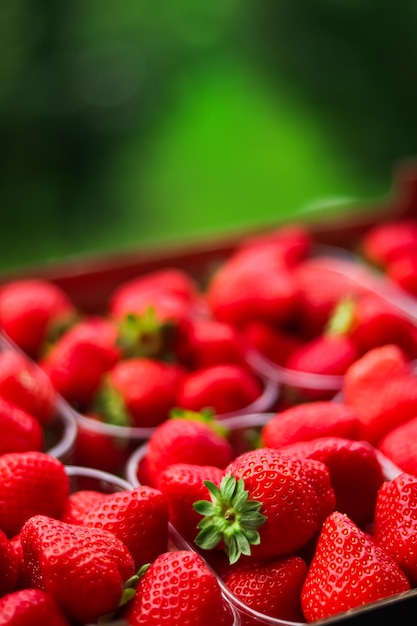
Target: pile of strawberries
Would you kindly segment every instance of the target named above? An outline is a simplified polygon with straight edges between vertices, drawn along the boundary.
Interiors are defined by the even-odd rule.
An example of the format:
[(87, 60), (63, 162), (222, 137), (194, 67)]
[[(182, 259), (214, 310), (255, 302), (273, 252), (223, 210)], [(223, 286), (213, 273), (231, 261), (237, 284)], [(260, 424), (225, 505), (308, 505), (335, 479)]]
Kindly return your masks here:
[[(356, 277), (370, 264), (377, 265), (393, 279), (390, 263), (414, 257), (417, 226), (409, 221), (372, 228), (358, 244), (363, 260), (315, 244), (312, 234), (304, 227), (292, 226), (246, 240), (201, 283), (183, 270), (171, 266), (121, 283), (111, 294), (106, 311), (85, 315), (58, 286), (41, 278), (11, 281), (0, 287), (0, 326), (10, 343), (0, 353), (0, 549), (6, 566), (0, 587), (0, 624), (49, 623), (64, 626), (119, 620), (130, 625), (244, 624), (316, 622), (417, 588), (417, 388), (413, 362), (417, 359), (417, 321)], [(137, 428), (146, 442), (138, 479), (130, 490), (109, 494), (86, 488), (72, 493), (64, 463), (48, 454), (48, 433), (62, 399), (74, 409), (79, 430), (70, 462), (121, 474), (140, 439), (128, 437)], [(246, 415), (264, 394), (266, 377), (279, 383), (279, 396), (263, 407), (264, 425), (243, 433), (227, 431), (228, 415)], [(412, 295), (412, 280), (397, 280)], [(127, 437), (111, 434), (111, 428), (126, 429)]]

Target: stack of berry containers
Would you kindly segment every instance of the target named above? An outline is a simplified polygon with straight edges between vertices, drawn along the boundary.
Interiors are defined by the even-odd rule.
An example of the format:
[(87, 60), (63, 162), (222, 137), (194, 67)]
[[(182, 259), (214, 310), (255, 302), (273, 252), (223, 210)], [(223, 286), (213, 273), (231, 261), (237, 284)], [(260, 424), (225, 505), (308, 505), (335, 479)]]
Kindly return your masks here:
[[(151, 478), (165, 473), (162, 465), (150, 470), (148, 454), (155, 434), (174, 421), (214, 422), (226, 456), (216, 467), (214, 449), (202, 450), (197, 465), (217, 468), (204, 479), (216, 483), (221, 469), (252, 453), (250, 467), (260, 464), (256, 451), (262, 450), (268, 426), (284, 418), (287, 410), (329, 403), (343, 407), (349, 401), (345, 378), (359, 360), (387, 345), (401, 354), (399, 370), (417, 359), (417, 309), (409, 278), (384, 268), (372, 266), (378, 258), (364, 254), (367, 232), (385, 220), (413, 216), (417, 208), (417, 169), (401, 169), (397, 194), (386, 203), (331, 222), (284, 226), (256, 234), (247, 234), (186, 248), (136, 253), (106, 259), (31, 270), (30, 276), (3, 277), (0, 292), (1, 349), (23, 355), (51, 381), (56, 395), (54, 408), (57, 418), (53, 428), (46, 427), (43, 450), (65, 463), (73, 491), (115, 493), (148, 487), (159, 490), (159, 483)], [(397, 591), (354, 608), (348, 607), (327, 618), (300, 614), (284, 619), (250, 608), (226, 583), (224, 561), (204, 549), (171, 521), (167, 524), (171, 549), (199, 554), (215, 574), (228, 612), (227, 625), (301, 626), (307, 622), (367, 624), (373, 618), (384, 626), (404, 616), (417, 604), (416, 587), (399, 574)], [(381, 481), (394, 484), (412, 455), (401, 438), (401, 454), (395, 454), (395, 441), (381, 444), (366, 433), (361, 439), (375, 457)], [(302, 545), (307, 563), (312, 557), (314, 534)], [(159, 450), (165, 463), (171, 451), (172, 433)], [(330, 494), (326, 507), (311, 510), (313, 519), (332, 509)], [(366, 484), (371, 478), (364, 471), (363, 480), (346, 472), (347, 481)], [(405, 402), (404, 421), (410, 420), (414, 404)], [(358, 541), (371, 542), (372, 524), (368, 519), (369, 533)], [(386, 279), (397, 276), (401, 291)], [(318, 489), (322, 497), (328, 491), (323, 482)], [(417, 426), (408, 432), (410, 441), (417, 432)], [(384, 361), (392, 363), (398, 357), (389, 355)], [(191, 457), (200, 452), (190, 445)], [(277, 459), (267, 460), (270, 471)], [(192, 463), (186, 457), (175, 463)], [(310, 506), (303, 495), (304, 508)], [(175, 412), (177, 420), (168, 419)]]

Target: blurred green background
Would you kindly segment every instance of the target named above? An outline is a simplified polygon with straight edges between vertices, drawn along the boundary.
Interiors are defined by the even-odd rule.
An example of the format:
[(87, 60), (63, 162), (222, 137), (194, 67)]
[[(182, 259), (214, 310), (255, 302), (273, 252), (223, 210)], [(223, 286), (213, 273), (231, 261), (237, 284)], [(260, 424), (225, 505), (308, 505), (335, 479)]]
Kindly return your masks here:
[(7, 270), (78, 255), (102, 253), (182, 241), (303, 216), (306, 205), (321, 198), (374, 199), (390, 192), (394, 164), (417, 153), (417, 42), (417, 3), (413, 0), (309, 0), (211, 0), (205, 3), (194, 0), (14, 0), (0, 3), (0, 129), (1, 188), (0, 270)]

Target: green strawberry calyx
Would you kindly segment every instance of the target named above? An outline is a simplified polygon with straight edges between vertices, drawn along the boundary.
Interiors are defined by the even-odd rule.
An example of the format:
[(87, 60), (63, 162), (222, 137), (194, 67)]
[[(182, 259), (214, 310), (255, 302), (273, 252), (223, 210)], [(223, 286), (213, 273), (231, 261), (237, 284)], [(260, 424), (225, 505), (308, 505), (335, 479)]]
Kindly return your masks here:
[(211, 550), (223, 540), (225, 550), (229, 557), (230, 564), (236, 563), (242, 554), (251, 556), (251, 545), (260, 545), (260, 535), (257, 529), (266, 521), (267, 517), (260, 512), (261, 502), (249, 500), (249, 493), (245, 488), (244, 481), (230, 474), (225, 474), (218, 488), (212, 481), (203, 481), (210, 493), (211, 501), (201, 500), (194, 503), (194, 509), (204, 517), (199, 523), (197, 527), (200, 531), (195, 540), (196, 544), (201, 548)]
[(356, 302), (352, 296), (343, 297), (336, 306), (331, 316), (328, 321), (326, 328), (326, 334), (331, 335), (342, 335), (349, 334), (354, 328), (356, 322), (355, 315)]
[(120, 426), (132, 426), (133, 422), (132, 418), (127, 410), (121, 393), (117, 390), (106, 380), (106, 379), (96, 395), (93, 405), (94, 410), (95, 410), (105, 423)]
[(220, 420), (216, 419), (214, 411), (211, 407), (205, 407), (198, 412), (178, 407), (173, 407), (170, 412), (169, 419), (184, 419), (192, 421), (198, 421), (206, 424), (214, 430), (215, 432), (224, 437), (228, 437), (229, 430), (221, 424)]
[(125, 358), (135, 357), (162, 357), (166, 351), (174, 326), (172, 322), (163, 322), (158, 319), (154, 306), (149, 306), (143, 314), (128, 313), (119, 324), (117, 344), (122, 351)]

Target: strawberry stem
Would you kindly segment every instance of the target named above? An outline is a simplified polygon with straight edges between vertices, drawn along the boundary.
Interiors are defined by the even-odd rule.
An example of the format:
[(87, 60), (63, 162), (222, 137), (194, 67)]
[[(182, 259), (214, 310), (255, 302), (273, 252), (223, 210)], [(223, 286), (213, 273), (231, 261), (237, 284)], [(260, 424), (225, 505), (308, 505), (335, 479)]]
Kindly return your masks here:
[(263, 503), (248, 499), (248, 492), (245, 488), (243, 479), (238, 480), (230, 474), (226, 474), (220, 484), (220, 488), (210, 481), (203, 481), (210, 493), (211, 501), (201, 500), (194, 503), (194, 509), (204, 517), (197, 526), (200, 530), (195, 540), (197, 545), (204, 549), (212, 549), (223, 541), (225, 550), (228, 555), (231, 564), (236, 563), (242, 554), (250, 556), (251, 552), (251, 545), (258, 545), (260, 541), (260, 536), (257, 529), (266, 521), (266, 517), (259, 511)]

